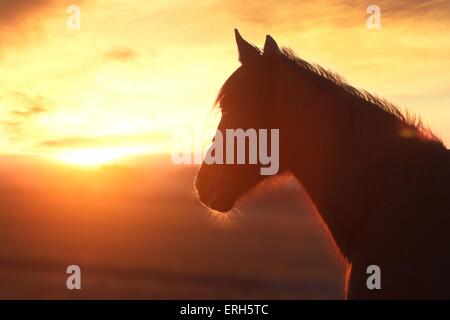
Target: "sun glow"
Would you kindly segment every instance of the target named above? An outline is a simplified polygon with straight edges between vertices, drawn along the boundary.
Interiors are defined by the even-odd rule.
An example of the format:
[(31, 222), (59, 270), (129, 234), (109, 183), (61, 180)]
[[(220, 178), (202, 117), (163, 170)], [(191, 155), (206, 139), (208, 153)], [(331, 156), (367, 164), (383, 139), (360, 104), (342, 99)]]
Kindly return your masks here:
[(72, 150), (66, 151), (62, 153), (57, 155), (56, 158), (61, 161), (72, 164), (84, 166), (94, 166), (109, 163), (114, 161), (128, 156), (147, 153), (149, 152), (148, 148), (134, 146), (136, 147), (117, 147), (99, 148), (95, 148)]

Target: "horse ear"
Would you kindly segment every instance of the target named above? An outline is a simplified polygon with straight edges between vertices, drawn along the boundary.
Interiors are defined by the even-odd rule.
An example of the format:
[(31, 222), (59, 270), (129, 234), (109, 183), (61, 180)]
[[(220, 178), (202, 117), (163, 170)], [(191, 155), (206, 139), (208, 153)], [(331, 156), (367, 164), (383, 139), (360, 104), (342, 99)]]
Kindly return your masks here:
[(269, 35), (266, 35), (266, 38), (264, 46), (264, 54), (267, 55), (277, 55), (281, 53), (281, 52), (277, 44), (273, 38)]
[(260, 56), (260, 51), (255, 47), (243, 39), (238, 30), (234, 29), (235, 33), (236, 41), (238, 49), (239, 57), (239, 61), (243, 64), (245, 64), (254, 59)]

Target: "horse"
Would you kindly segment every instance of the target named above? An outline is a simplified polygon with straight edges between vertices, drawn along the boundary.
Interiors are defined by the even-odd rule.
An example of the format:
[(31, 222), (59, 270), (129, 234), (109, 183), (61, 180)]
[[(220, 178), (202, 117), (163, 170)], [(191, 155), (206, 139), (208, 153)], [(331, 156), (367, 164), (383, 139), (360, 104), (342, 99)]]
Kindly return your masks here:
[[(395, 105), (364, 90), (355, 89), (339, 76), (318, 65), (309, 63), (296, 56), (290, 48), (280, 48), (271, 36), (267, 34), (263, 50), (249, 43), (235, 30), (240, 66), (225, 82), (219, 92), (215, 104), (221, 112), (221, 119), (217, 130), (223, 132), (229, 128), (279, 129), (279, 175), (286, 173), (292, 174), (307, 192), (307, 197), (319, 214), (324, 226), (347, 265), (345, 297), (349, 299), (446, 299), (450, 298), (450, 173), (450, 154), (443, 142), (416, 118), (400, 111)], [(266, 178), (258, 169), (258, 164), (228, 164), (203, 162), (195, 179), (194, 185), (200, 202), (211, 209), (222, 212), (230, 211), (240, 198)], [(379, 269), (378, 286), (369, 286), (374, 266)]]

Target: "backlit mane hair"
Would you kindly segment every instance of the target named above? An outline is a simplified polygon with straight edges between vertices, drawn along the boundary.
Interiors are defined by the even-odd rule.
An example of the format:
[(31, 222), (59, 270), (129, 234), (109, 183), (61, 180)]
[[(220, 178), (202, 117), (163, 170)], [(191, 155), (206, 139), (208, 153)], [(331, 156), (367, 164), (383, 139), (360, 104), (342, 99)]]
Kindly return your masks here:
[[(319, 65), (310, 63), (300, 58), (289, 48), (283, 48), (281, 57), (291, 63), (296, 67), (305, 72), (313, 78), (326, 86), (332, 87), (335, 89), (341, 89), (347, 93), (359, 98), (373, 106), (380, 109), (390, 115), (409, 126), (419, 134), (429, 140), (437, 143), (443, 145), (442, 140), (438, 137), (427, 127), (423, 123), (419, 117), (406, 111), (403, 114), (398, 107), (392, 103), (373, 94), (363, 89), (358, 89), (352, 86), (341, 76)], [(228, 78), (221, 88), (215, 100), (215, 106), (222, 110), (221, 100), (233, 86), (234, 80), (238, 78), (240, 74), (238, 69)]]

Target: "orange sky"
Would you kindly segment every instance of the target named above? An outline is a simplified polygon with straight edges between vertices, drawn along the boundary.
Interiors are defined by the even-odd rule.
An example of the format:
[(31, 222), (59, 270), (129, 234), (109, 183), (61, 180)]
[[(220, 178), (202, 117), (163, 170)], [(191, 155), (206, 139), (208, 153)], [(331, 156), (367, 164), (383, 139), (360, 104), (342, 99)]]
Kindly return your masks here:
[[(62, 155), (81, 149), (104, 148), (118, 152), (140, 153), (170, 150), (174, 129), (187, 128), (203, 123), (205, 128), (214, 129), (217, 119), (210, 107), (220, 86), (238, 65), (234, 39), (233, 28), (238, 27), (243, 35), (261, 47), (266, 33), (270, 33), (281, 45), (293, 48), (299, 56), (311, 62), (316, 62), (341, 74), (352, 84), (370, 91), (418, 114), (448, 146), (450, 141), (450, 83), (449, 79), (450, 63), (450, 1), (376, 1), (381, 9), (381, 30), (370, 30), (366, 28), (367, 8), (371, 1), (288, 1), (263, 0), (259, 1), (223, 0), (186, 1), (176, 0), (88, 0), (80, 1), (30, 0), (0, 1), (0, 154), (29, 153), (48, 155)], [(66, 7), (75, 3), (81, 7), (81, 30), (68, 30)]]

